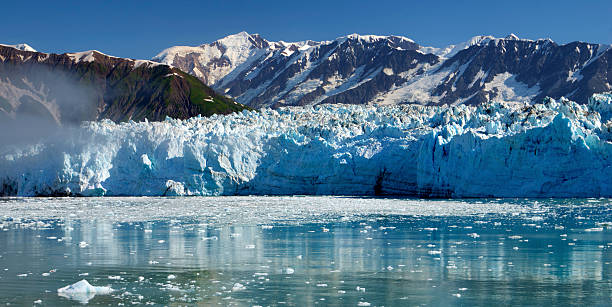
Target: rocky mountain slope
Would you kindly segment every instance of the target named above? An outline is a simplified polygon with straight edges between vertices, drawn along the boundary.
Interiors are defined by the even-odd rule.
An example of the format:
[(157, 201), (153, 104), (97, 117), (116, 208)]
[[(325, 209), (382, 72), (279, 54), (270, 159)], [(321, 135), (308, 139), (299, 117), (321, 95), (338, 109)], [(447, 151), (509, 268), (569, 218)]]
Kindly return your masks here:
[(243, 109), (243, 106), (215, 92), (196, 78), (176, 68), (150, 61), (119, 58), (106, 55), (96, 51), (62, 54), (51, 54), (37, 52), (29, 46), (23, 44), (15, 46), (0, 45), (0, 120), (32, 118), (39, 120), (48, 120), (57, 124), (76, 123), (86, 120), (109, 119), (116, 121), (139, 120), (162, 120), (167, 116), (178, 118), (189, 118), (199, 114), (210, 115), (217, 113), (229, 113)]
[(258, 35), (242, 32), (199, 47), (173, 47), (165, 50), (155, 57), (154, 61), (173, 65), (197, 77), (218, 91), (231, 96), (239, 102), (253, 107), (293, 105), (311, 105), (325, 103), (371, 104), (396, 104), (413, 103), (429, 105), (450, 104), (479, 104), (486, 101), (538, 101), (547, 96), (557, 99), (563, 96), (584, 104), (592, 94), (610, 90), (612, 66), (608, 64), (612, 53), (610, 46), (578, 42), (560, 45), (548, 39), (534, 40), (520, 39), (513, 35), (503, 38), (477, 36), (466, 42), (444, 48), (424, 47), (407, 38), (395, 36), (350, 35), (331, 41), (315, 42), (311, 41), (292, 43), (267, 41)]

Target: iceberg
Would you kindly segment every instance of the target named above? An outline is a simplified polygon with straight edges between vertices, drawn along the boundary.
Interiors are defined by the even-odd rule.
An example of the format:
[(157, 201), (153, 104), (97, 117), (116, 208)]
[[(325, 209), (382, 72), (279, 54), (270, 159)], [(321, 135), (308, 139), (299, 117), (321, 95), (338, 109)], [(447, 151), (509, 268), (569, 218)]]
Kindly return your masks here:
[(65, 297), (65, 298), (77, 301), (83, 304), (87, 304), (95, 295), (99, 294), (101, 295), (113, 293), (113, 289), (105, 286), (101, 287), (92, 286), (87, 280), (84, 279), (71, 285), (66, 286), (58, 289), (57, 291), (59, 296)]
[(432, 106), (410, 105), (388, 106), (328, 105), (267, 109), (183, 120), (167, 118), (164, 122), (140, 122), (114, 123), (110, 121), (87, 122), (78, 127), (64, 130), (56, 136), (28, 146), (3, 146), (0, 152), (0, 194), (24, 196), (58, 195), (94, 196), (276, 195), (308, 194), (313, 195), (402, 195), (424, 197), (612, 197), (612, 94), (596, 94), (584, 106), (563, 98), (557, 100), (548, 98), (537, 104), (491, 102), (477, 106)]

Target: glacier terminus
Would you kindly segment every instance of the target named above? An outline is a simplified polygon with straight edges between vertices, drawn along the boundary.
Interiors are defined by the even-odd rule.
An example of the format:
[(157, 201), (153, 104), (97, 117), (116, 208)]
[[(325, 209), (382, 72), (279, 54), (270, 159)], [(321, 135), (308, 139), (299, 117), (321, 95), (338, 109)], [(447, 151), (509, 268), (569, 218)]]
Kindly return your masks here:
[(69, 195), (75, 196), (248, 195), (400, 195), (426, 197), (612, 197), (612, 120), (612, 94), (594, 94), (585, 106), (565, 99), (547, 99), (537, 104), (513, 103), (487, 103), (477, 106), (428, 106), (410, 105), (388, 106), (326, 105), (302, 108), (287, 107), (192, 118), (185, 120), (167, 118), (161, 122), (131, 122), (115, 124), (111, 121), (85, 122), (80, 127), (66, 128), (36, 144), (3, 146), (0, 158), (0, 194), (6, 196), (46, 196)]

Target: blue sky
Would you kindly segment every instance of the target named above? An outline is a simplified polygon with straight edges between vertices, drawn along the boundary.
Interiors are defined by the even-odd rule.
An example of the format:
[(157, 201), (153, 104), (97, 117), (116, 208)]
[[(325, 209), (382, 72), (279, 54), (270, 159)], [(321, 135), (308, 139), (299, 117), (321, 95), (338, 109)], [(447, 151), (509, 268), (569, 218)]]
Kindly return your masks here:
[(134, 0), (114, 1), (7, 1), (3, 3), (0, 21), (0, 42), (10, 44), (26, 42), (39, 51), (59, 53), (95, 49), (116, 56), (136, 58), (149, 58), (171, 45), (197, 45), (242, 31), (261, 34), (265, 39), (292, 41), (309, 39), (316, 40), (329, 40), (350, 33), (387, 35), (392, 34), (406, 36), (423, 45), (438, 47), (467, 40), (474, 35), (487, 34), (502, 37), (515, 32), (519, 37), (535, 39), (549, 37), (561, 43), (579, 40), (598, 43), (612, 44), (612, 0), (574, 1), (540, 1), (536, 0), (490, 1), (387, 1), (383, 0), (359, 1), (310, 0), (306, 1), (224, 0), (200, 1), (165, 0), (138, 1)]

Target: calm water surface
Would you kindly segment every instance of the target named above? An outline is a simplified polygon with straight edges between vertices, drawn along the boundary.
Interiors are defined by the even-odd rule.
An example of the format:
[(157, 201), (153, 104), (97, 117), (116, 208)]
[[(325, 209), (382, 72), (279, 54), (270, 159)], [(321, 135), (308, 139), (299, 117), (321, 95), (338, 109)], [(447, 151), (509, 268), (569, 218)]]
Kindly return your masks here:
[[(531, 305), (612, 305), (612, 230), (611, 201), (607, 199), (558, 200), (534, 199), (506, 200), (422, 200), (322, 197), (212, 197), (208, 198), (16, 198), (0, 200), (0, 305), (125, 305), (140, 304), (182, 306), (186, 305), (277, 306), (287, 305), (310, 306), (348, 306)], [(58, 296), (57, 289), (86, 278), (93, 286), (111, 286), (115, 291), (108, 295)]]

